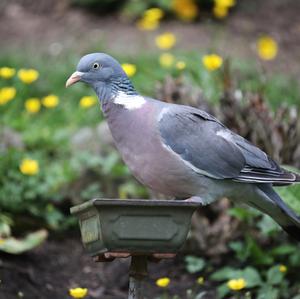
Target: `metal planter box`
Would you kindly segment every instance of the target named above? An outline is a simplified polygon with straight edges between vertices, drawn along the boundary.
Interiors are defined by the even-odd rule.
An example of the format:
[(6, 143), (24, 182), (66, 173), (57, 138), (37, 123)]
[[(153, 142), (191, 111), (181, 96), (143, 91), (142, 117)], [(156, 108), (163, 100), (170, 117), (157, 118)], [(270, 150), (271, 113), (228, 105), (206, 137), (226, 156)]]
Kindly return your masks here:
[(107, 199), (94, 199), (83, 204), (71, 208), (71, 213), (77, 216), (79, 219), (82, 241), (89, 254), (93, 256), (100, 255), (106, 252), (125, 252), (141, 254), (164, 253), (176, 253), (182, 246), (187, 236), (190, 226), (191, 217), (193, 213), (200, 205), (196, 203), (170, 200), (129, 200)]

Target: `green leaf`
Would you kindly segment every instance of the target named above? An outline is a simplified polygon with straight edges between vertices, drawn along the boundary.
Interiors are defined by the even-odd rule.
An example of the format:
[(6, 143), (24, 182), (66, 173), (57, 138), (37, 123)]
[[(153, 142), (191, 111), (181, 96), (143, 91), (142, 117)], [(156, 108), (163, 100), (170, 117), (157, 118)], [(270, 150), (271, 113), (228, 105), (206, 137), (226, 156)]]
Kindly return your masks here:
[(280, 227), (270, 216), (266, 215), (262, 215), (261, 219), (256, 223), (256, 225), (260, 230), (262, 233), (269, 236), (281, 230)]
[(240, 271), (235, 269), (231, 267), (225, 267), (213, 273), (210, 277), (210, 279), (217, 281), (221, 281), (228, 280), (234, 278), (235, 278)]
[(100, 190), (100, 183), (96, 182), (98, 183), (92, 183), (90, 184), (80, 192), (80, 196), (81, 198), (86, 200), (102, 196), (102, 194)]
[(240, 241), (234, 241), (229, 243), (229, 247), (236, 252), (240, 252), (244, 250), (244, 244)]
[(221, 299), (225, 297), (226, 295), (230, 293), (230, 289), (228, 288), (227, 283), (225, 283), (223, 284), (219, 286), (218, 286), (217, 290), (218, 298), (222, 298)]
[(230, 215), (242, 221), (245, 221), (251, 218), (252, 214), (250, 209), (247, 209), (239, 207), (233, 207), (235, 208), (230, 208), (228, 211), (229, 215)]
[(271, 286), (266, 286), (262, 288), (261, 288), (258, 294), (258, 295), (257, 299), (279, 299), (279, 291), (278, 289)]
[(52, 204), (48, 204), (46, 207), (46, 211), (45, 218), (46, 219), (49, 226), (53, 229), (58, 229), (60, 225), (64, 220), (64, 216), (62, 212), (58, 209), (53, 206)]
[(272, 255), (288, 255), (294, 253), (297, 249), (297, 247), (290, 244), (285, 244), (274, 248), (271, 252)]
[(286, 203), (292, 207), (292, 209), (296, 211), (296, 213), (300, 214), (300, 202), (299, 198), (300, 192), (300, 185), (296, 185), (292, 186), (279, 188), (276, 188), (276, 190), (280, 195)]
[(271, 256), (270, 256), (268, 252), (264, 251), (250, 235), (247, 235), (246, 238), (246, 247), (250, 254), (249, 255), (251, 256), (251, 260), (256, 264), (263, 265), (269, 265), (273, 264), (274, 260), (275, 259)]
[(114, 167), (117, 163), (119, 160), (119, 155), (114, 151), (113, 150), (105, 160), (102, 166), (102, 170), (103, 174), (108, 174), (112, 171)]
[(243, 242), (239, 241), (233, 241), (235, 242), (230, 242), (229, 245), (230, 248), (235, 251), (237, 257), (242, 261), (244, 261), (249, 257), (250, 253), (249, 247), (246, 246)]
[(279, 267), (278, 265), (277, 265), (270, 268), (267, 273), (267, 283), (272, 285), (276, 285), (281, 283), (284, 277), (283, 273), (280, 272)]
[(4, 222), (0, 222), (0, 238), (2, 238), (9, 237), (11, 234), (11, 230), (10, 226), (6, 223)]
[(25, 238), (21, 239), (17, 239), (12, 237), (4, 239), (2, 241), (0, 244), (0, 250), (11, 254), (20, 254), (24, 252), (32, 249), (38, 246), (43, 243), (46, 239), (48, 235), (47, 231), (43, 229), (27, 235)]
[(186, 268), (189, 273), (195, 273), (200, 271), (204, 268), (206, 263), (205, 263), (204, 259), (194, 256), (186, 256), (185, 259), (186, 264)]
[(300, 265), (300, 251), (298, 250), (296, 250), (293, 254), (289, 256), (289, 263), (292, 265), (290, 266), (299, 267)]
[(263, 282), (259, 273), (255, 268), (251, 267), (247, 267), (243, 270), (237, 270), (230, 267), (224, 267), (224, 268), (212, 274), (210, 277), (211, 280), (222, 281), (227, 281), (231, 279), (235, 279), (242, 278), (246, 280), (246, 286), (247, 288), (251, 288), (262, 285)]
[(242, 276), (246, 281), (246, 287), (249, 288), (250, 288), (262, 285), (263, 282), (262, 281), (261, 277), (259, 273), (255, 268), (251, 267), (248, 267), (243, 270)]

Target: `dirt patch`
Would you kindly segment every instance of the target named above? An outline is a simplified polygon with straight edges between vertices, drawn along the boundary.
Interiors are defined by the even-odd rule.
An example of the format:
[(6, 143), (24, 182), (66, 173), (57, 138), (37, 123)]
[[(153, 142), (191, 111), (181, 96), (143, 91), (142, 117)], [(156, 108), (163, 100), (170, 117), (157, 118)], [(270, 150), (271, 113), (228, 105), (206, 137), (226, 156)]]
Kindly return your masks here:
[[(0, 254), (0, 261), (1, 274), (0, 295), (0, 299), (14, 299), (19, 298), (30, 299), (71, 298), (68, 294), (68, 289), (74, 287), (86, 287), (90, 290), (88, 298), (115, 299), (127, 298), (128, 278), (129, 259), (119, 259), (109, 263), (95, 263), (83, 250), (78, 233), (71, 232), (64, 237), (58, 237), (50, 239), (40, 247), (26, 254), (19, 256), (15, 256)], [(164, 260), (159, 263), (149, 263), (149, 274), (150, 276), (146, 292), (148, 298), (153, 298), (161, 292), (155, 285), (155, 279), (160, 277), (167, 276), (171, 278), (170, 293), (180, 295), (183, 299), (188, 288), (195, 288), (197, 276), (187, 273), (184, 267), (183, 257), (180, 255), (173, 260)], [(211, 290), (205, 298), (210, 299), (214, 298)]]
[[(38, 6), (35, 1), (27, 0), (6, 1), (3, 7), (0, 22), (0, 36), (2, 48), (20, 48), (32, 55), (36, 52), (45, 52), (54, 55), (58, 55), (64, 50), (71, 51), (72, 54), (80, 55), (94, 48), (101, 48), (108, 52), (125, 53), (131, 55), (143, 51), (156, 51), (153, 40), (157, 32), (144, 33), (138, 30), (132, 23), (124, 21), (116, 15), (108, 17), (99, 16), (68, 6), (68, 1), (53, 1), (49, 9), (49, 1), (40, 1)], [(214, 22), (206, 18), (195, 24), (184, 24), (177, 21), (167, 21), (163, 23), (159, 31), (172, 31), (178, 36), (178, 49), (190, 49), (202, 51), (208, 48), (212, 48), (221, 53), (240, 58), (255, 58), (255, 41), (262, 33), (271, 34), (278, 41), (280, 48), (278, 57), (274, 62), (266, 63), (266, 68), (272, 70), (300, 76), (300, 68), (296, 62), (300, 60), (300, 28), (299, 21), (300, 2), (292, 0), (268, 0), (264, 1), (254, 0), (240, 0), (236, 8), (225, 22)]]

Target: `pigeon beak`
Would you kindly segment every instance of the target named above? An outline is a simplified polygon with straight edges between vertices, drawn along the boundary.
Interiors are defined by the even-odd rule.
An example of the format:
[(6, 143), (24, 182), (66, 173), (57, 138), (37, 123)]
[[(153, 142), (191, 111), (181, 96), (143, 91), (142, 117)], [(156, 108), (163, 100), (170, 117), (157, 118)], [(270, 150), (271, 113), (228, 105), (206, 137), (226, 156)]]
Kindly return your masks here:
[(81, 77), (83, 74), (83, 72), (75, 71), (68, 79), (66, 82), (66, 85), (64, 86), (68, 87), (74, 84), (79, 81), (80, 81)]

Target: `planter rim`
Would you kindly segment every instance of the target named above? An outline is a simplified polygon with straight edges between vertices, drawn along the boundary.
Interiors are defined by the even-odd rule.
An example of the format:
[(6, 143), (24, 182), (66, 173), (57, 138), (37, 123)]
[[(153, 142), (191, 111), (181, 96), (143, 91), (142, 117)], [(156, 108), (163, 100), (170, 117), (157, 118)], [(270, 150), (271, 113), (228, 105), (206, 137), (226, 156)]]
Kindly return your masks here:
[(75, 214), (83, 211), (93, 206), (137, 206), (150, 207), (157, 206), (166, 207), (191, 208), (195, 209), (202, 206), (200, 203), (183, 201), (184, 200), (167, 200), (145, 199), (115, 199), (99, 198), (95, 198), (84, 203), (73, 207), (72, 206), (70, 210), (71, 214)]

